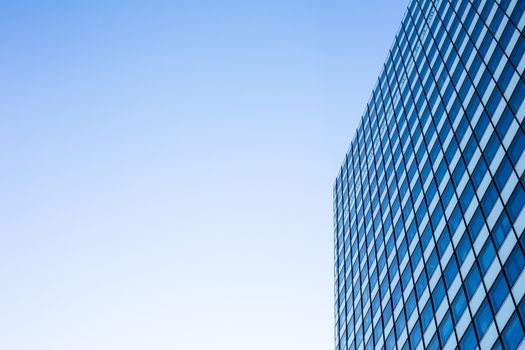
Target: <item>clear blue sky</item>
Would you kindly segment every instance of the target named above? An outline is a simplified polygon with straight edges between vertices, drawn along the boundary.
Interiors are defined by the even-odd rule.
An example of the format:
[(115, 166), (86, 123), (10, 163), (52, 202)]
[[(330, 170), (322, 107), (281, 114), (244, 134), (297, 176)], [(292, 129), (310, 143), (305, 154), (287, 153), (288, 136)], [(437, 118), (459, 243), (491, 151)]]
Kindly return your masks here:
[(225, 1), (16, 1), (0, 3), (0, 167), (0, 348), (12, 350), (149, 350), (332, 349), (333, 342), (332, 184), (407, 5), (407, 0)]

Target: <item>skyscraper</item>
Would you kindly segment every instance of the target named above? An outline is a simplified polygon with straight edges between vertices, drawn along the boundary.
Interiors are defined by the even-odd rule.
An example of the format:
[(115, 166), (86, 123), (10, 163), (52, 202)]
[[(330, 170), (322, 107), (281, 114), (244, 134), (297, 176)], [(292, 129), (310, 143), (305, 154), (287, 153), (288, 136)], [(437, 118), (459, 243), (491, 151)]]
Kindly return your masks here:
[(335, 316), (335, 349), (455, 349), (514, 349), (524, 347), (525, 311), (525, 234), (525, 153), (525, 79), (524, 0), (412, 0), (409, 6), (334, 184)]

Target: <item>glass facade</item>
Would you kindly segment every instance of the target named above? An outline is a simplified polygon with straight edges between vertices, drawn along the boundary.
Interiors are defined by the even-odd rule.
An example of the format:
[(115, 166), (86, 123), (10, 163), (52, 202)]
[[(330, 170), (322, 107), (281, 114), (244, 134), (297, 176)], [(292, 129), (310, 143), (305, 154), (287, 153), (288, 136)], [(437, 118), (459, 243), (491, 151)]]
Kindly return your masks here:
[(525, 152), (525, 63), (524, 16), (525, 0), (412, 0), (408, 8), (334, 185), (335, 349), (476, 349), (514, 349), (524, 347), (525, 311), (525, 234)]

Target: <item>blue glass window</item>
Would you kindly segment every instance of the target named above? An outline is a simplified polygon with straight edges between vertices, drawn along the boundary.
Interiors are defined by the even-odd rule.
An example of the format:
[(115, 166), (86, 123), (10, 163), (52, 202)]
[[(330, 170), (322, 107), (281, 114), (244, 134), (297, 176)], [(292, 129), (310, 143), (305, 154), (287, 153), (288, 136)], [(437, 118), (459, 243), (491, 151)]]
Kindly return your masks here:
[(371, 337), (367, 342), (365, 348), (365, 350), (372, 350), (373, 348), (373, 337)]
[(497, 249), (500, 247), (507, 235), (510, 229), (510, 222), (506, 213), (503, 211), (500, 216), (500, 217), (494, 226), (492, 232), (492, 236)]
[(391, 265), (389, 267), (389, 272), (391, 276), (392, 279), (393, 277), (398, 270), (399, 266), (398, 265), (397, 259), (393, 259)]
[(382, 315), (385, 325), (389, 320), (392, 315), (392, 302), (390, 298), (386, 305)]
[(457, 322), (463, 313), (466, 307), (467, 303), (466, 297), (462, 287), (460, 288), (457, 294), (452, 303), (452, 313), (455, 323), (457, 323)]
[(438, 252), (440, 256), (444, 256), (443, 255), (450, 242), (450, 237), (448, 233), (448, 229), (445, 227), (442, 232), (440, 237), (439, 238), (437, 243), (438, 247)]
[[(469, 155), (469, 158), (475, 152), (478, 147), (477, 142), (477, 141), (474, 134), (471, 134), (463, 152), (464, 155)], [(474, 178), (474, 174), (472, 174), (472, 178)]]
[(426, 329), (432, 320), (433, 316), (432, 304), (431, 303), (429, 299), (426, 304), (422, 311), (421, 318), (422, 325), (423, 329)]
[(485, 157), (487, 160), (491, 160), (494, 156), (500, 145), (501, 144), (496, 133), (493, 133), (484, 149), (483, 153)]
[(524, 205), (525, 201), (525, 192), (519, 183), (515, 188), (511, 196), (508, 201), (506, 206), (507, 208), (512, 222), (516, 221), (516, 220)]
[(385, 276), (382, 282), (381, 281), (380, 291), (382, 296), (386, 295), (387, 289), (388, 291), (389, 284), (389, 280), (388, 275), (385, 275)]
[(510, 319), (507, 324), (503, 332), (503, 336), (502, 336), (505, 349), (509, 350), (513, 350), (517, 349), (521, 342), (524, 336), (524, 331), (520, 323), (517, 313), (515, 312)]
[(427, 285), (427, 281), (426, 274), (423, 272), (422, 272), (416, 284), (416, 290), (418, 299), (422, 297), (421, 296)]
[(502, 191), (505, 184), (512, 171), (512, 166), (509, 158), (505, 155), (495, 175), (495, 182), (500, 192), (501, 191)]
[(400, 283), (399, 280), (394, 289), (392, 295), (393, 305), (394, 309), (397, 305), (397, 304), (401, 298), (402, 292)]
[(499, 103), (502, 97), (502, 95), (499, 89), (495, 88), (492, 93), (488, 101), (486, 106), (488, 114), (493, 116)]
[[(518, 114), (519, 107), (520, 107), (522, 103), (525, 98), (525, 85), (522, 80), (518, 80), (517, 86), (515, 88), (514, 92), (511, 97), (509, 103), (510, 106), (515, 114)], [(518, 40), (518, 42), (522, 41), (524, 40)]]
[(386, 339), (386, 349), (389, 350), (393, 350), (395, 347), (396, 341), (394, 331), (394, 329), (392, 329)]
[(439, 340), (438, 342), (437, 334), (435, 334), (431, 340), (427, 348), (429, 350), (436, 350), (440, 349)]
[(376, 344), (381, 337), (383, 331), (382, 322), (378, 322), (374, 329), (374, 338), (376, 342)]
[(446, 267), (444, 273), (445, 279), (445, 283), (449, 288), (458, 272), (458, 268), (456, 260), (452, 257)]
[(405, 307), (406, 307), (407, 317), (410, 317), (415, 309), (416, 307), (416, 298), (414, 290), (412, 290), (412, 291), (407, 299)]
[(436, 227), (440, 221), (443, 215), (443, 210), (441, 206), (442, 205), (437, 205), (432, 215), (431, 221), (433, 226)]
[(398, 317), (395, 324), (396, 333), (399, 334), (405, 327), (406, 323), (405, 316), (403, 312), (401, 312)]
[[(481, 101), (479, 97), (475, 94), (474, 94), (471, 99), (471, 100), (468, 105), (466, 110), (466, 114), (470, 121), (471, 120), (472, 120), (479, 106)], [(481, 58), (479, 62), (480, 64), (481, 62)], [(473, 62), (473, 66), (475, 65)]]
[(492, 315), (489, 304), (487, 299), (485, 298), (484, 302), (480, 306), (474, 318), (474, 323), (477, 331), (480, 337), (484, 334), (487, 329), (492, 321)]
[(485, 274), (494, 259), (496, 253), (493, 245), (491, 241), (487, 240), (480, 253), (479, 257), (479, 261), (482, 274)]
[(454, 193), (454, 187), (452, 183), (452, 181), (448, 181), (447, 185), (444, 190), (443, 193), (442, 197), (443, 205), (446, 207), (450, 201)]
[(525, 266), (525, 258), (518, 244), (513, 250), (504, 265), (504, 270), (509, 280), (510, 285), (512, 286), (519, 276), (521, 272)]
[(465, 280), (465, 290), (467, 294), (467, 298), (470, 300), (474, 294), (478, 287), (481, 281), (481, 276), (478, 268), (476, 264), (475, 263), (472, 267)]
[(441, 322), (439, 326), (439, 336), (442, 343), (443, 344), (445, 344), (453, 330), (453, 325), (451, 315), (449, 310)]
[(509, 108), (510, 107), (506, 107), (503, 112), (496, 126), (496, 130), (501, 138), (503, 139), (504, 138), (509, 127), (513, 120), (513, 115)]
[(492, 32), (496, 32), (504, 16), (504, 15), (503, 11), (499, 8), (498, 8), (492, 20), (489, 28), (490, 28)]
[[(366, 332), (371, 324), (372, 320), (371, 312), (370, 307), (364, 317), (364, 331)], [(365, 295), (367, 294), (369, 293), (365, 293)]]
[(475, 349), (477, 345), (477, 342), (474, 330), (472, 323), (468, 328), (463, 336), (463, 337), (460, 342), (460, 349), (463, 350), (468, 350)]
[(520, 157), (523, 152), (523, 150), (525, 147), (525, 134), (522, 129), (518, 129), (516, 134), (509, 148), (509, 152), (508, 153), (514, 165), (515, 164), (516, 164)]
[(478, 84), (477, 89), (478, 93), (482, 96), (486, 90), (491, 80), (490, 73), (487, 69), (483, 74), (479, 83)]
[(472, 180), (474, 187), (478, 187), (483, 179), (484, 176), (487, 171), (487, 167), (485, 161), (481, 158), (480, 158), (472, 174)]
[(461, 208), (464, 211), (466, 211), (471, 202), (473, 197), (474, 197), (474, 189), (470, 180), (469, 180), (466, 185), (459, 199)]
[(362, 326), (360, 326), (356, 332), (356, 336), (355, 334), (356, 340), (356, 347), (359, 347), (363, 340), (363, 335)]
[(496, 341), (494, 345), (492, 346), (491, 350), (503, 350), (503, 347), (501, 342), (500, 339), (496, 339)]
[(483, 210), (486, 216), (487, 215), (488, 216), (494, 205), (498, 197), (498, 192), (496, 188), (495, 183), (491, 181), (481, 201), (481, 205)]
[(497, 312), (503, 303), (507, 295), (508, 295), (509, 289), (505, 280), (503, 273), (500, 273), (498, 277), (491, 288), (488, 293), (490, 302), (493, 308), (494, 312)]
[(460, 223), (463, 215), (462, 214), (458, 203), (456, 205), (449, 219), (449, 226), (451, 234), (454, 234)]
[(452, 138), (448, 147), (445, 153), (445, 157), (447, 161), (447, 162), (451, 163), (453, 159), (454, 156), (459, 148), (459, 146), (455, 138)]
[(472, 241), (474, 241), (475, 240), (484, 224), (484, 221), (480, 208), (478, 207), (470, 221), (469, 226), (468, 224), (469, 233), (470, 231)]
[[(424, 182), (425, 182), (429, 174), (431, 169), (431, 165), (429, 159), (427, 159), (421, 171), (421, 181)], [(428, 202), (429, 200), (430, 202), (433, 198), (433, 193), (430, 197), (428, 191), (427, 190), (426, 194)]]
[(431, 253), (426, 264), (426, 266), (429, 276), (432, 276), (438, 264), (439, 259), (438, 258), (436, 249), (434, 248)]
[(444, 297), (445, 293), (445, 288), (444, 283), (442, 278), (440, 278), (434, 289), (432, 293), (432, 297), (434, 304), (435, 308), (437, 309), (441, 303)]
[(505, 91), (514, 73), (514, 69), (510, 61), (505, 65), (505, 66), (498, 80), (498, 84), (502, 91)]
[(410, 334), (410, 343), (412, 348), (415, 349), (419, 342), (420, 342), (422, 334), (421, 333), (421, 329), (419, 324), (419, 320), (417, 320)]
[(483, 112), (479, 118), (478, 123), (477, 121), (476, 126), (474, 129), (474, 134), (475, 132), (477, 139), (481, 139), (487, 128), (487, 125), (489, 125), (490, 120), (487, 114), (488, 113)]
[(525, 318), (525, 298), (522, 297), (522, 299), (518, 307), (519, 314), (521, 315), (522, 319)]
[(421, 236), (421, 243), (423, 247), (426, 247), (430, 241), (432, 234), (431, 228), (429, 223), (426, 225)]
[(412, 266), (416, 267), (420, 260), (422, 256), (422, 251), (420, 243), (418, 242), (415, 247), (411, 257), (411, 260)]
[(458, 259), (460, 264), (462, 264), (470, 250), (471, 245), (467, 233), (464, 233), (456, 248), (456, 251)]

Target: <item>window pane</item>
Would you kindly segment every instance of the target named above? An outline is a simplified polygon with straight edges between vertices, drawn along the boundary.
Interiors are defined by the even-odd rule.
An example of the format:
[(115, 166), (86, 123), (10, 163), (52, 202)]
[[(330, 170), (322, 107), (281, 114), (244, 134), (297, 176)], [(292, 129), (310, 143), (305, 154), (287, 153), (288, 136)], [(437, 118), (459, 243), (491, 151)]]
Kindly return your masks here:
[(458, 291), (458, 293), (456, 297), (455, 297), (453, 302), (452, 303), (452, 311), (455, 323), (456, 322), (457, 324), (457, 322), (463, 313), (466, 307), (467, 302), (466, 299), (465, 294), (462, 288)]
[(484, 334), (486, 330), (492, 321), (492, 313), (491, 313), (489, 304), (487, 299), (485, 298), (484, 302), (482, 304), (478, 310), (474, 318), (474, 323), (476, 327), (476, 329), (480, 337)]
[(471, 269), (465, 281), (465, 289), (467, 294), (467, 298), (470, 300), (475, 292), (480, 283), (481, 279), (481, 276), (478, 268), (476, 264), (474, 264)]
[(439, 334), (442, 344), (445, 344), (449, 337), (452, 332), (453, 327), (451, 315), (449, 310), (445, 316), (441, 323), (439, 327)]
[(522, 328), (520, 323), (516, 311), (512, 317), (509, 321), (503, 332), (503, 342), (506, 350), (513, 350), (517, 349), (523, 338), (524, 334), (523, 328)]
[(494, 259), (495, 255), (495, 250), (493, 245), (491, 241), (487, 240), (480, 254), (479, 258), (480, 266), (483, 275), (484, 274), (485, 274)]
[(523, 269), (525, 265), (525, 259), (518, 245), (513, 250), (507, 261), (504, 266), (504, 269), (511, 285), (514, 285), (514, 283)]
[(501, 272), (491, 288), (489, 292), (489, 298), (495, 313), (497, 312), (503, 303), (508, 294), (509, 290), (503, 274)]
[(474, 330), (473, 325), (471, 324), (463, 336), (463, 337), (460, 342), (460, 349), (463, 350), (471, 350), (476, 348), (477, 344), (477, 342)]

